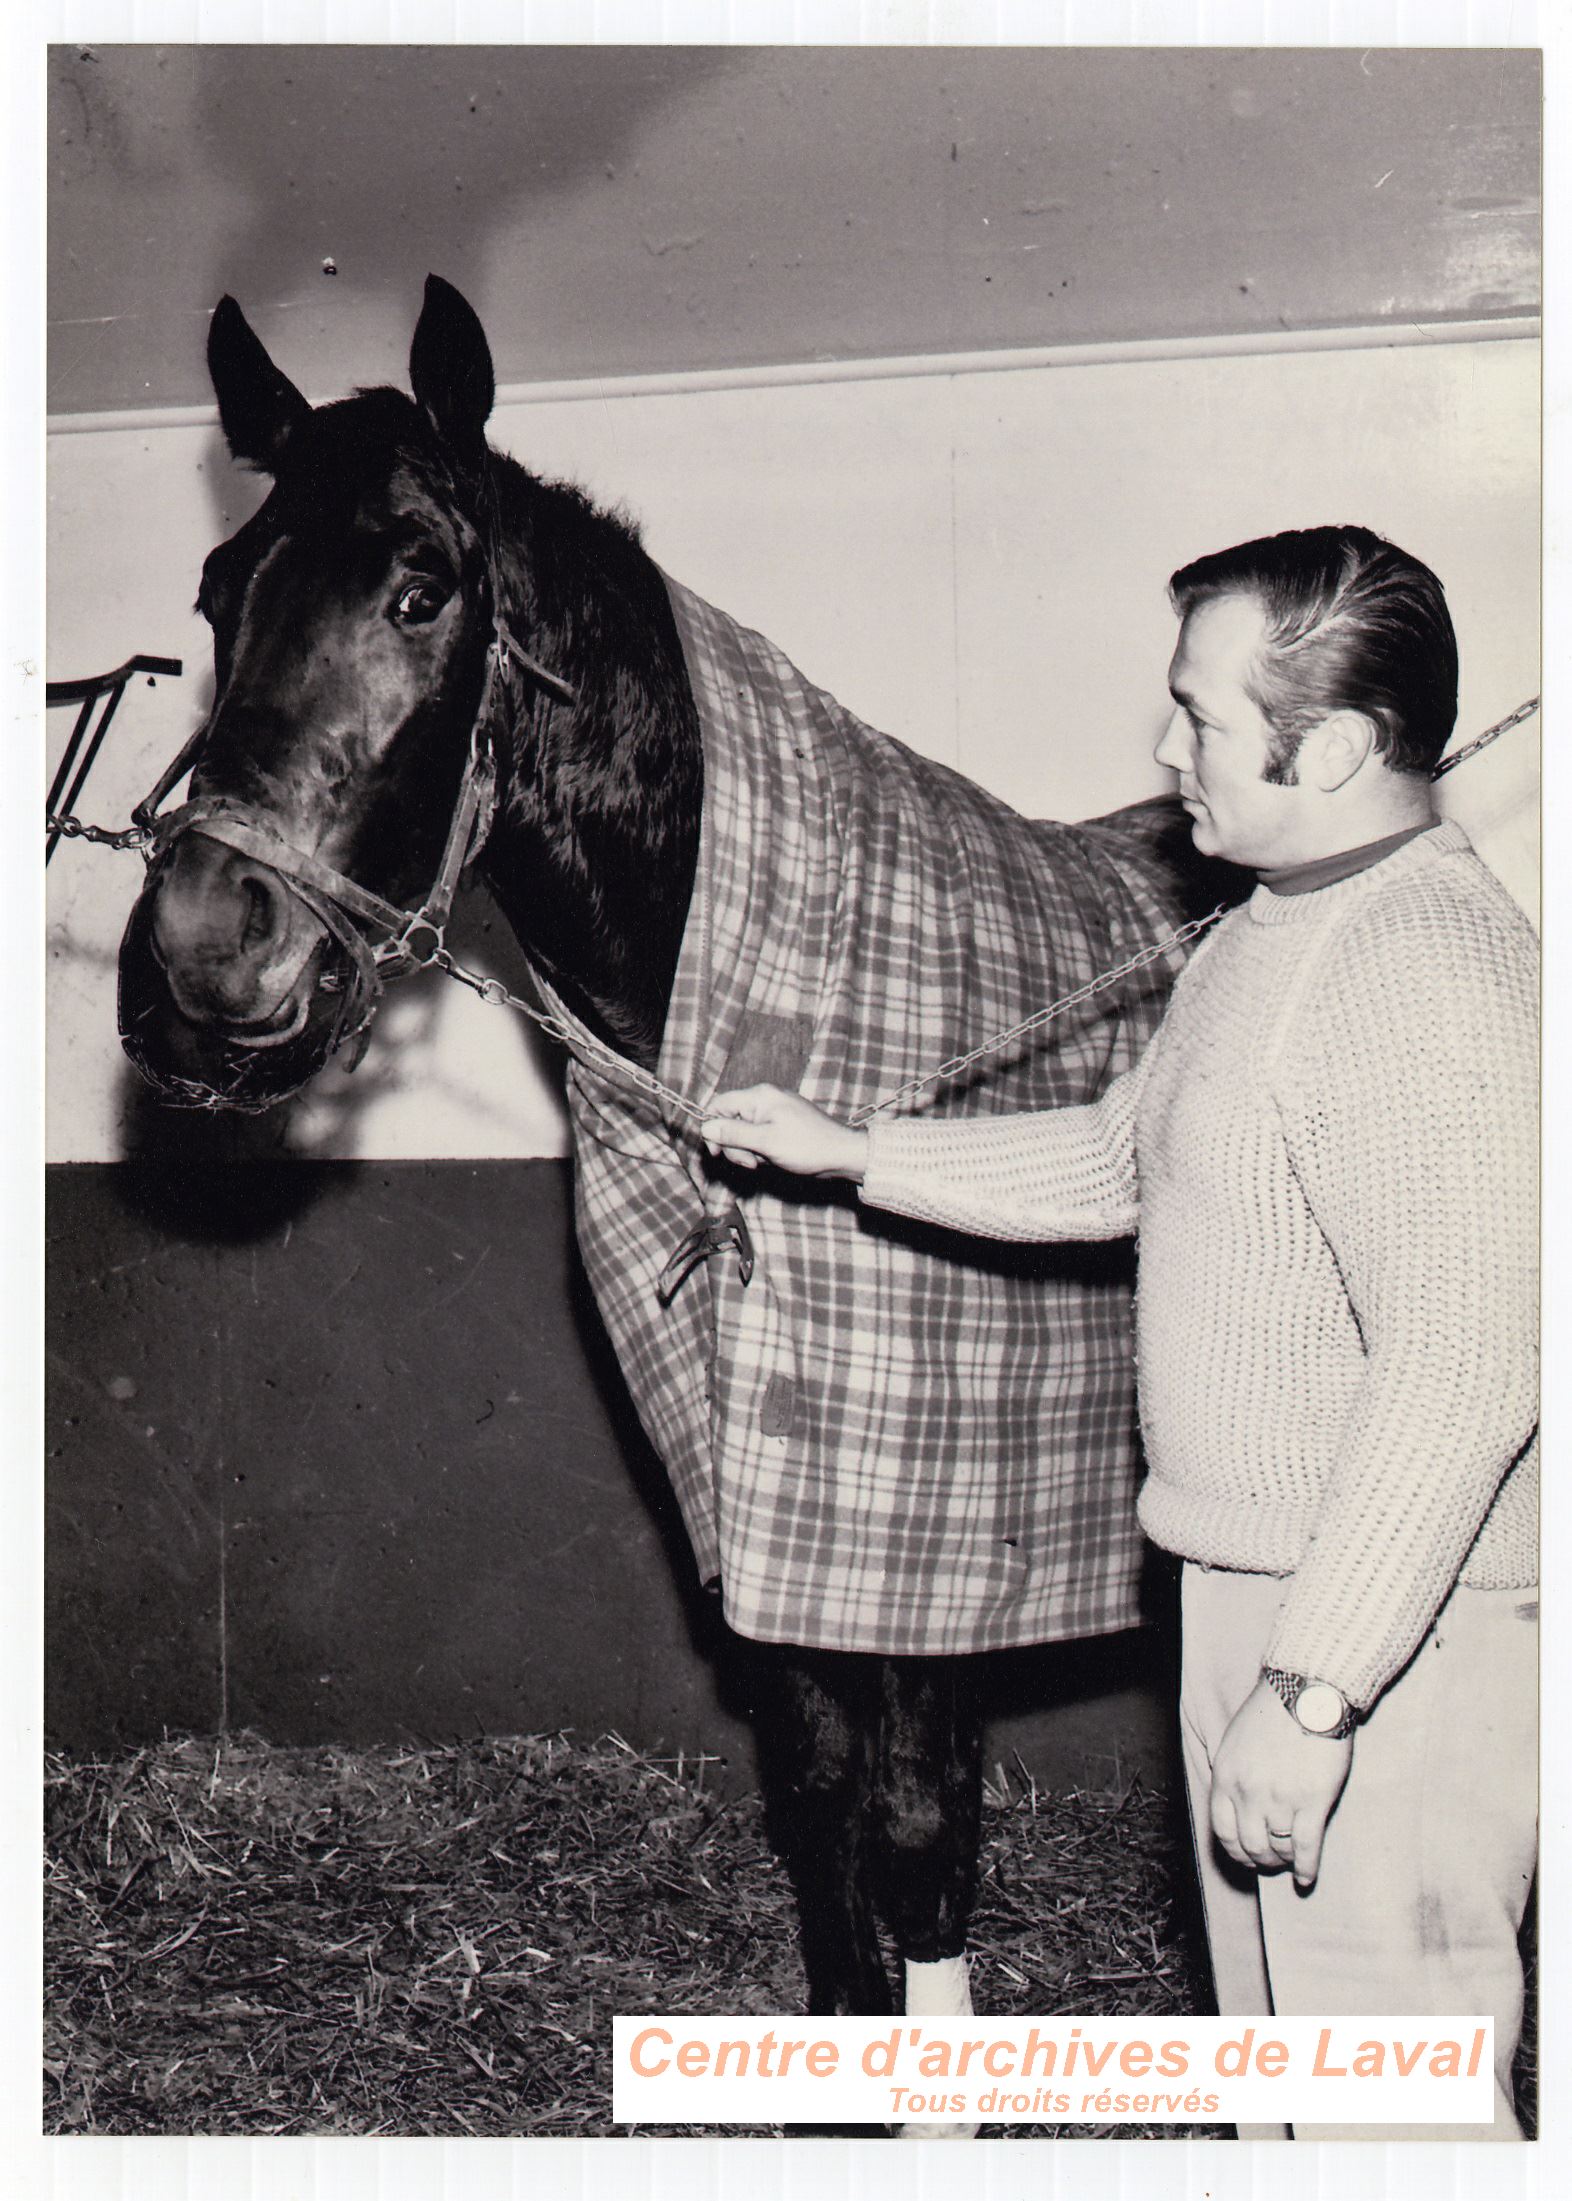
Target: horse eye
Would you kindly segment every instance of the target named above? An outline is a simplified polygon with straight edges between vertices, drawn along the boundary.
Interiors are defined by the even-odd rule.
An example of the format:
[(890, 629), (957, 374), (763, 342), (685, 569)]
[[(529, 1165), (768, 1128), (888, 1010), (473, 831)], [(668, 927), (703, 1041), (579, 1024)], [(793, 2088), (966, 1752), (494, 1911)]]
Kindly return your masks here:
[(431, 580), (422, 579), (411, 582), (402, 589), (395, 601), (393, 615), (400, 624), (410, 626), (429, 623), (438, 616), (448, 599), (448, 592)]

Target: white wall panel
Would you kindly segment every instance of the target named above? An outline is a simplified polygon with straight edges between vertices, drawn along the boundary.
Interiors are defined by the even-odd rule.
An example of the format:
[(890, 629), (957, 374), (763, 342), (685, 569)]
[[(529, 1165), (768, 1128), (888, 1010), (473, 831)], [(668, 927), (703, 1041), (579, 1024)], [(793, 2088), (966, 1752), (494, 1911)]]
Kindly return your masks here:
[[(1173, 626), (1163, 592), (1171, 568), (1199, 552), (1282, 526), (1357, 518), (1432, 562), (1447, 584), (1464, 650), (1463, 727), (1471, 732), (1536, 690), (1538, 675), (1538, 346), (1525, 341), (1017, 369), (571, 397), (502, 407), (494, 436), (537, 471), (571, 477), (640, 518), (650, 552), (676, 576), (773, 638), (808, 674), (876, 725), (965, 770), (1031, 814), (1085, 817), (1164, 786), (1149, 751), (1160, 727)], [(215, 428), (187, 425), (56, 434), (50, 442), (50, 676), (102, 671), (137, 650), (186, 658), (187, 678), (129, 690), (84, 808), (118, 825), (207, 703), (206, 630), (190, 609), (202, 555), (248, 511), (258, 487), (229, 467)], [(565, 1151), (554, 1062), (522, 1022), (433, 977), (393, 992), (358, 1073), (328, 1072), (280, 1130), (293, 1151), (358, 1157), (546, 1155)], [(114, 951), (141, 873), (134, 858), (66, 843), (49, 870), (49, 1150), (53, 1160), (108, 1160), (123, 1150), (124, 1073), (114, 1034)], [(1537, 901), (1537, 726), (1531, 724), (1445, 782), (1447, 799), (1526, 907)], [(515, 981), (521, 972), (476, 898), (454, 945)], [(52, 713), (52, 750), (68, 723)]]
[[(1356, 521), (1388, 536), (1430, 563), (1445, 582), (1462, 650), (1461, 728), (1481, 728), (1538, 688), (1538, 347), (1528, 342), (1206, 358), (1090, 366), (1019, 376), (978, 373), (955, 382), (955, 550), (961, 767), (1028, 813), (1081, 817), (1171, 783), (1146, 757), (1166, 717), (1165, 672), (1176, 632), (1165, 594), (1169, 573), (1198, 554), (1286, 527)], [(1528, 903), (1536, 896), (1537, 727), (1443, 782), (1448, 798)]]
[(504, 407), (494, 421), (494, 438), (533, 470), (577, 481), (603, 502), (621, 506), (640, 522), (647, 549), (670, 574), (776, 642), (807, 675), (869, 721), (948, 763), (957, 763), (952, 465), (956, 376), (937, 375), (728, 388)]

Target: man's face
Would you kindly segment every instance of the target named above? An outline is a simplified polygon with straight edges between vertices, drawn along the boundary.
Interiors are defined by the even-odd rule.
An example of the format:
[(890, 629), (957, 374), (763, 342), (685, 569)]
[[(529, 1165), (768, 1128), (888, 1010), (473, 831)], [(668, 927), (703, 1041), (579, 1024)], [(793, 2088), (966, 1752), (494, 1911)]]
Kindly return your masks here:
[(1247, 691), (1246, 679), (1264, 638), (1264, 615), (1253, 597), (1235, 592), (1201, 602), (1184, 618), (1168, 676), (1176, 707), (1155, 752), (1156, 760), (1180, 773), (1180, 796), (1191, 817), (1194, 842), (1199, 852), (1252, 868), (1268, 868), (1297, 860), (1296, 833), (1302, 821), (1301, 790), (1265, 779), (1274, 746), (1273, 730)]

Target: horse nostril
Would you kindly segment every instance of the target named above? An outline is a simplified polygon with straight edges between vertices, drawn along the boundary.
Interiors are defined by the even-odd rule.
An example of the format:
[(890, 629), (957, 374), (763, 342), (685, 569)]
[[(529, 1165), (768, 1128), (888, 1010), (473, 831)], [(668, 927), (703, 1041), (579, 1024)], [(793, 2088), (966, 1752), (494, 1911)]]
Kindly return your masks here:
[(250, 873), (241, 882), (243, 905), (240, 945), (243, 950), (266, 945), (274, 936), (278, 928), (279, 901), (271, 887), (259, 876)]

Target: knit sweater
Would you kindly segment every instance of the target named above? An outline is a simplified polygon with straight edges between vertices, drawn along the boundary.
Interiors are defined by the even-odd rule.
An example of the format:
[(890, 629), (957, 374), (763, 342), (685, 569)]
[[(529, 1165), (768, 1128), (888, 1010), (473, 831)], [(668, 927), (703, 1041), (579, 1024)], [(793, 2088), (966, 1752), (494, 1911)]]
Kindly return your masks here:
[(1457, 1580), (1481, 1587), (1524, 1587), (1537, 1580), (1537, 948), (1532, 930), (1454, 823), (1443, 823), (1352, 878), (1291, 899), (1259, 887), (1193, 957), (1142, 1060), (1089, 1106), (972, 1122), (893, 1121), (873, 1127), (864, 1202), (997, 1238), (1091, 1240), (1139, 1231), (1138, 1365), (1148, 1471), (1139, 1517), (1155, 1543), (1202, 1564), (1288, 1577), (1267, 1663), (1329, 1680), (1366, 1708), (1409, 1660)]

